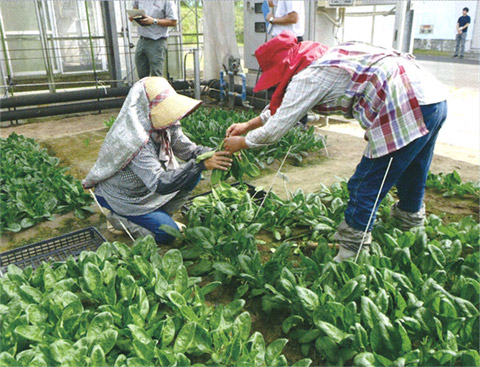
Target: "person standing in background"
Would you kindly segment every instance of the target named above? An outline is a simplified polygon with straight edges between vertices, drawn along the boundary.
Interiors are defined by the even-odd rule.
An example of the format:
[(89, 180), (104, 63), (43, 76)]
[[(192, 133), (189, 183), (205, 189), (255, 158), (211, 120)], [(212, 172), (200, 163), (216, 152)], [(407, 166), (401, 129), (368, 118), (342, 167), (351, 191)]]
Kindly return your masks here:
[(457, 33), (456, 36), (456, 43), (455, 52), (453, 58), (460, 56), (462, 59), (464, 56), (465, 43), (467, 34), (468, 27), (471, 21), (470, 15), (468, 17), (469, 7), (464, 7), (462, 13), (464, 14), (458, 18), (456, 26)]
[(292, 32), (297, 38), (298, 42), (302, 42), (305, 28), (305, 14), (304, 3), (303, 1), (275, 0), (268, 0), (269, 7), (274, 9), (272, 13), (267, 14), (266, 19), (272, 26), (272, 36), (274, 37), (287, 30)]
[[(145, 16), (137, 21), (142, 26), (138, 28), (139, 39), (136, 46), (135, 59), (136, 66), (139, 79), (149, 76), (162, 76), (165, 57), (167, 50), (167, 40), (169, 33), (168, 27), (175, 27), (177, 23), (177, 12), (175, 2), (167, 0), (133, 0), (133, 9), (140, 9), (145, 11)], [(133, 21), (133, 17), (129, 17), (129, 21)]]

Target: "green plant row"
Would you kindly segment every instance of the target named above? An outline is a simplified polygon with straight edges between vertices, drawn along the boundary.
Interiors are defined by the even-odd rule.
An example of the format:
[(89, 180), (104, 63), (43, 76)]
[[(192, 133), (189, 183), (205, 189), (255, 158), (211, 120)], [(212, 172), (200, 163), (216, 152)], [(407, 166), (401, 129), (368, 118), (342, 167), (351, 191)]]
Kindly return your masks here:
[[(249, 110), (239, 112), (215, 109), (200, 108), (196, 111), (182, 120), (182, 128), (185, 134), (195, 143), (213, 148), (218, 147), (225, 137), (226, 129), (234, 123), (244, 122), (249, 120), (256, 116), (256, 112)], [(275, 144), (263, 148), (259, 148), (245, 151), (245, 154), (250, 162), (256, 163), (262, 169), (267, 165), (271, 164), (277, 159), (283, 159), (289, 150), (289, 157), (296, 162), (301, 162), (309, 153), (318, 151), (324, 147), (324, 140), (314, 133), (314, 128), (312, 127), (306, 131), (299, 128), (293, 128)]]
[(93, 199), (85, 193), (80, 182), (70, 175), (65, 174), (68, 168), (58, 166), (59, 159), (51, 156), (32, 139), (13, 133), (6, 139), (0, 138), (1, 161), (0, 166), (0, 233), (7, 231), (18, 232), (46, 219), (52, 220), (53, 214), (73, 211), (77, 217), (84, 218), (85, 214), (92, 212), (90, 205)]
[(471, 195), (477, 198), (480, 198), (480, 182), (462, 182), (460, 175), (455, 171), (447, 174), (444, 173), (434, 174), (430, 172), (428, 174), (426, 185), (427, 188), (431, 188), (443, 193), (443, 196), (446, 197), (457, 196), (462, 197), (466, 195)]
[[(251, 315), (243, 310), (244, 300), (236, 300), (226, 305), (208, 306), (204, 297), (221, 283), (215, 282), (200, 286), (201, 278), (189, 277), (179, 250), (170, 250), (162, 258), (158, 253), (157, 245), (151, 236), (136, 241), (132, 248), (118, 242), (102, 244), (96, 252), (82, 252), (78, 259), (69, 258), (66, 262), (50, 264), (44, 263), (34, 272), (31, 267), (22, 270), (10, 264), (7, 274), (0, 279), (0, 366), (113, 366), (117, 367), (146, 366), (290, 366), (282, 352), (288, 339), (278, 339), (267, 345), (262, 335), (251, 331)], [(297, 367), (308, 367), (312, 360), (304, 359), (293, 365)]]
[[(338, 264), (332, 261), (335, 251), (328, 245), (339, 222), (347, 199), (345, 182), (319, 193), (306, 195), (298, 190), (289, 201), (282, 201), (274, 196), (264, 202), (265, 209), (258, 210), (258, 203), (245, 189), (231, 188), (223, 184), (214, 189), (211, 195), (195, 199), (188, 214), (189, 225), (182, 235), (177, 234), (186, 246), (181, 250), (185, 257), (197, 260), (190, 270), (194, 274), (212, 273), (216, 279), (229, 286), (237, 288), (236, 297), (261, 297), (264, 310), (269, 313), (279, 310), (291, 314), (282, 324), (286, 336), (299, 342), (304, 356), (311, 356), (314, 349), (328, 365), (352, 364), (362, 366), (479, 365), (480, 359), (478, 352), (479, 339), (480, 275), (478, 264), (480, 257), (480, 225), (470, 216), (457, 223), (443, 224), (440, 218), (430, 215), (424, 227), (405, 232), (394, 227), (389, 215), (391, 198), (379, 210), (369, 257), (362, 256), (358, 263), (348, 261)], [(302, 226), (314, 236), (319, 245), (310, 257), (296, 250), (292, 242), (284, 242), (267, 261), (262, 261), (263, 256), (257, 249), (258, 240), (254, 237), (263, 229), (274, 231), (287, 223), (289, 227)], [(265, 215), (271, 211), (277, 215)], [(287, 228), (281, 234), (287, 236)]]

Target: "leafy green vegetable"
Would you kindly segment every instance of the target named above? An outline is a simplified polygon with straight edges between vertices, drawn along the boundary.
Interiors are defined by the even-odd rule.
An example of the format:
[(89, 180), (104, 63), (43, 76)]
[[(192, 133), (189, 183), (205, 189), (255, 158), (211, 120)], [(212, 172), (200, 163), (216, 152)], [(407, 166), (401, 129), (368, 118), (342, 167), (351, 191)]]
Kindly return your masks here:
[(80, 182), (64, 172), (69, 169), (58, 166), (59, 159), (48, 155), (45, 149), (41, 149), (34, 140), (13, 133), (6, 139), (0, 138), (1, 161), (0, 166), (0, 233), (7, 231), (18, 232), (46, 219), (51, 220), (56, 213), (60, 214), (72, 211), (78, 218), (84, 218), (86, 214), (93, 212), (91, 207), (92, 199), (83, 189)]

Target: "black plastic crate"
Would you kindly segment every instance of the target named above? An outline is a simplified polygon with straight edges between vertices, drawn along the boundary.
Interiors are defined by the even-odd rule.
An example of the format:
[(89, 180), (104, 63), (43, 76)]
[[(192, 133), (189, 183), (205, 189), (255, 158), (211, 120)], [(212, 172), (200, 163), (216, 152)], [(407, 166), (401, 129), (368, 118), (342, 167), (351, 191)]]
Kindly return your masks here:
[(22, 269), (30, 265), (35, 269), (44, 261), (64, 261), (70, 256), (76, 257), (84, 250), (94, 251), (106, 240), (98, 231), (95, 227), (87, 227), (87, 228), (56, 237), (1, 253), (0, 254), (0, 275), (6, 273), (8, 264), (14, 264)]
[[(256, 202), (260, 204), (261, 202), (265, 197), (267, 193), (268, 192), (262, 191), (264, 190), (257, 191), (255, 186), (252, 185), (244, 182), (243, 185), (247, 186), (247, 190), (254, 202)], [(189, 209), (192, 203), (193, 199), (199, 197), (208, 195), (212, 193), (211, 189), (210, 191), (195, 195), (189, 198), (187, 202), (183, 205), (181, 209), (181, 213), (185, 216)], [(238, 182), (231, 184), (232, 187), (236, 187), (242, 185), (242, 183)]]

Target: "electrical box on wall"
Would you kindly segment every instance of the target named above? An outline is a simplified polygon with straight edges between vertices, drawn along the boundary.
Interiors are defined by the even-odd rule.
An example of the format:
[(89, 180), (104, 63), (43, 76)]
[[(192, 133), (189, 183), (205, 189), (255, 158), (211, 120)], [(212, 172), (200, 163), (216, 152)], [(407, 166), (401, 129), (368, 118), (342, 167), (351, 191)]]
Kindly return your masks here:
[(244, 4), (244, 64), (245, 68), (256, 70), (258, 69), (258, 64), (254, 54), (256, 49), (265, 42), (268, 29), (264, 17), (262, 9), (263, 0), (247, 0)]

